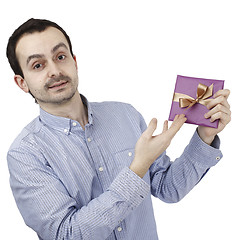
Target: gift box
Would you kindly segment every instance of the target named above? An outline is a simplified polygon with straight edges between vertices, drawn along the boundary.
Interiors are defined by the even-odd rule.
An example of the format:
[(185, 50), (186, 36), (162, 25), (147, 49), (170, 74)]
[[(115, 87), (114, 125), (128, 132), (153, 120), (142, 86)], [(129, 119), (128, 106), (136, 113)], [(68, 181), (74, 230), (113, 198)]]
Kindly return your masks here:
[(213, 96), (218, 90), (223, 89), (224, 85), (224, 80), (219, 80), (207, 79), (188, 77), (178, 75), (177, 77), (171, 108), (169, 116), (169, 120), (172, 121), (177, 114), (185, 114), (186, 118), (187, 118), (186, 123), (194, 124), (204, 126), (216, 128), (218, 127), (218, 120), (214, 121), (215, 122), (210, 122), (210, 118), (206, 119), (203, 115), (210, 110), (206, 108), (206, 104), (213, 98)]

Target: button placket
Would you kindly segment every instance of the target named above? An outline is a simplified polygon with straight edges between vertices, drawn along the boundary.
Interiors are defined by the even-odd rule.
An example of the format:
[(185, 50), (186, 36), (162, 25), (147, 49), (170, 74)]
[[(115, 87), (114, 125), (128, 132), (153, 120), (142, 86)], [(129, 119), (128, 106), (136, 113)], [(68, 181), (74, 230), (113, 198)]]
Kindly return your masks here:
[(96, 171), (103, 190), (106, 191), (108, 188), (110, 181), (111, 181), (107, 173), (107, 169), (105, 165), (104, 166), (104, 161), (103, 156), (98, 146), (97, 140), (95, 140), (93, 133), (93, 129), (91, 125), (85, 127), (85, 131), (84, 134), (85, 140), (84, 140), (88, 148), (88, 150), (95, 168), (95, 172)]

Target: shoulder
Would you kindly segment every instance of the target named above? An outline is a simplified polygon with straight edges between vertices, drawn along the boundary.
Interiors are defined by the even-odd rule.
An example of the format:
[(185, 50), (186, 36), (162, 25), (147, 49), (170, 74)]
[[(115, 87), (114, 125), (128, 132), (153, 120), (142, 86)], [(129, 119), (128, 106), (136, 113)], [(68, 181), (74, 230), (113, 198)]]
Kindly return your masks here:
[(34, 119), (22, 129), (22, 130), (15, 139), (11, 145), (9, 149), (9, 151), (16, 149), (22, 146), (23, 144), (28, 142), (30, 145), (34, 145), (34, 137), (40, 130), (42, 126), (41, 122), (40, 121), (39, 116)]
[(137, 110), (130, 104), (129, 103), (114, 101), (105, 101), (103, 102), (92, 102), (90, 103), (92, 107), (93, 111), (99, 111), (106, 112), (110, 113), (111, 112), (119, 114), (127, 114), (129, 113), (138, 114)]
[(144, 121), (143, 117), (131, 104), (122, 102), (110, 101), (104, 101), (106, 102), (102, 102), (92, 103), (92, 111), (95, 118), (96, 119), (101, 123), (103, 122), (107, 124), (109, 123), (114, 126), (132, 126), (136, 127), (137, 126), (144, 129), (143, 125)]

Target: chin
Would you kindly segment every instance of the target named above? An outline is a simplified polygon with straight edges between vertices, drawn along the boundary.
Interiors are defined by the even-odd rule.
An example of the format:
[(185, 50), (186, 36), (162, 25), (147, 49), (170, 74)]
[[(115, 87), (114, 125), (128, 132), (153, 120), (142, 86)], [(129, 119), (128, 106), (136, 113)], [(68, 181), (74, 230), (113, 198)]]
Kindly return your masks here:
[(65, 94), (67, 93), (63, 93), (64, 91), (61, 91), (62, 93), (58, 92), (60, 94), (56, 94), (59, 96), (52, 96), (46, 99), (45, 97), (45, 99), (41, 98), (42, 99), (38, 98), (37, 100), (39, 103), (52, 104), (58, 104), (56, 105), (64, 104), (68, 102), (74, 97), (76, 92), (77, 92), (77, 88), (75, 91), (70, 91), (72, 92)]

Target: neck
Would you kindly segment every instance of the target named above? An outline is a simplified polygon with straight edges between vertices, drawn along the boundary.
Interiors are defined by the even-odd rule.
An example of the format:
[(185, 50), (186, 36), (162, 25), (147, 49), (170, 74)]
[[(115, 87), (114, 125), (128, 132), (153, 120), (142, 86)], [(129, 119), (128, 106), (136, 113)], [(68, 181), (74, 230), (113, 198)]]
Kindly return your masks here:
[(85, 126), (88, 122), (88, 114), (86, 109), (83, 103), (79, 93), (80, 92), (76, 91), (75, 95), (68, 101), (65, 103), (57, 105), (58, 104), (45, 104), (39, 103), (40, 107), (45, 111), (53, 115), (68, 118), (79, 122), (83, 129), (85, 128)]

